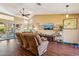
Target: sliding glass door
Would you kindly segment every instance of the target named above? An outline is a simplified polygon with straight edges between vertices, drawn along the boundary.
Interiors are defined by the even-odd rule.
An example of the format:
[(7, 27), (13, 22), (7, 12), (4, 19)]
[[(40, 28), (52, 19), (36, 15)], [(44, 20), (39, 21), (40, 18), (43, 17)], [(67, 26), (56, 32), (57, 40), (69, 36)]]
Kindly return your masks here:
[(4, 40), (13, 39), (15, 38), (15, 24), (11, 23), (6, 23), (0, 22), (0, 40)]

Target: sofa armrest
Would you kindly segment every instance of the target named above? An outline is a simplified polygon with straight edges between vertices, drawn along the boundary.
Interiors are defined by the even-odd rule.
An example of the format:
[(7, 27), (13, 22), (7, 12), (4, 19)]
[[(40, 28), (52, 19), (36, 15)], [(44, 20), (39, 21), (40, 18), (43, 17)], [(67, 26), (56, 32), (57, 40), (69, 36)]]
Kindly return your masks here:
[(39, 54), (40, 55), (44, 54), (47, 50), (48, 45), (49, 41), (42, 41), (41, 45), (38, 46), (38, 50)]

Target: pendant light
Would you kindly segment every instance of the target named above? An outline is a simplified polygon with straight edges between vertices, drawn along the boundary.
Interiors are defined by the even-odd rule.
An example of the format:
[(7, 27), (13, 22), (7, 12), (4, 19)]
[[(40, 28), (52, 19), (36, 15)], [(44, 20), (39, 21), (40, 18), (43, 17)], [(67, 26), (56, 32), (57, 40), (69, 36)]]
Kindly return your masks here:
[(69, 5), (66, 5), (66, 10), (67, 14), (66, 12), (66, 18), (68, 18), (69, 17), (68, 10)]

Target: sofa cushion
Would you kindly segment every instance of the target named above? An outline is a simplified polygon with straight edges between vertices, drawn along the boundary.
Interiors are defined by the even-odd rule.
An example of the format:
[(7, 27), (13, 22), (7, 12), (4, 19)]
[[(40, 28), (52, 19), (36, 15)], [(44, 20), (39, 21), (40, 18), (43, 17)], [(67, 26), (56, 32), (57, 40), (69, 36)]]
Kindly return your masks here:
[(21, 33), (21, 37), (23, 42), (23, 47), (25, 48), (29, 48), (29, 46), (27, 38), (24, 33)]
[(45, 37), (41, 37), (42, 42), (43, 41), (47, 41), (47, 38)]
[(36, 35), (37, 41), (39, 45), (42, 43), (42, 40), (40, 36), (38, 35)]
[(30, 33), (22, 33), (24, 40), (23, 38), (24, 42), (23, 40), (24, 44), (24, 47), (25, 49), (30, 51), (31, 52), (35, 55), (38, 55), (37, 45), (35, 41), (35, 37), (34, 39), (35, 35), (36, 34)]
[(35, 41), (37, 46), (40, 45), (40, 44), (36, 37), (34, 37)]

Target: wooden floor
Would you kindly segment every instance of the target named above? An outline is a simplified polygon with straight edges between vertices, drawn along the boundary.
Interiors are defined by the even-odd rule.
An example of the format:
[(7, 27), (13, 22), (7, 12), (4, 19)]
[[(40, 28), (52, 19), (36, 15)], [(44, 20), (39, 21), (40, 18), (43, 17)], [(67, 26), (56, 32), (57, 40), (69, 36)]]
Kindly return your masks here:
[[(42, 55), (43, 56), (79, 56), (79, 48), (74, 48), (74, 46), (70, 45), (62, 44), (54, 42), (50, 42), (48, 46), (47, 52)], [(0, 56), (33, 56), (33, 54), (28, 51), (27, 51), (24, 49), (19, 47), (17, 43), (16, 44), (16, 40), (12, 39), (10, 40), (6, 41), (8, 40), (2, 41), (0, 41)]]
[(0, 56), (15, 56), (16, 55), (16, 51), (18, 47), (16, 43), (16, 40), (12, 39), (10, 40), (0, 41)]
[(47, 52), (42, 55), (47, 56), (79, 56), (79, 48), (74, 48), (74, 46), (72, 45), (65, 44), (53, 42), (49, 43)]

